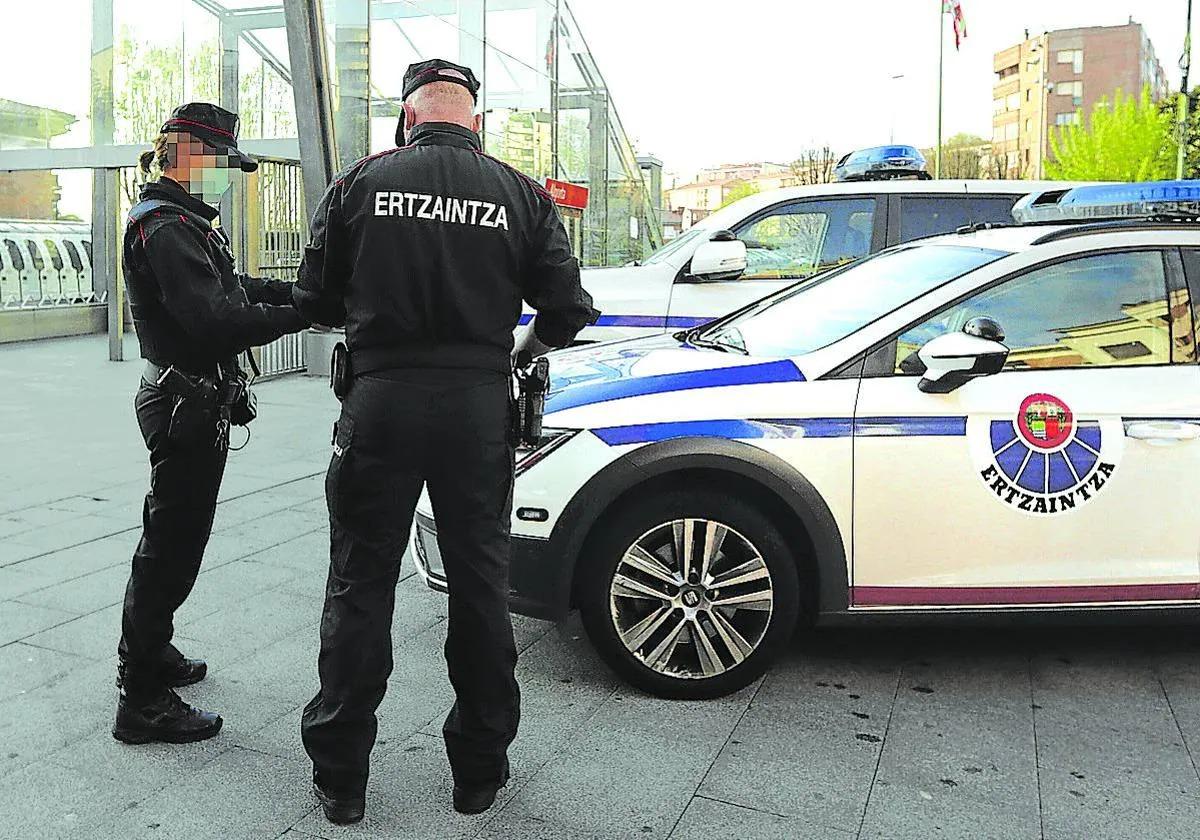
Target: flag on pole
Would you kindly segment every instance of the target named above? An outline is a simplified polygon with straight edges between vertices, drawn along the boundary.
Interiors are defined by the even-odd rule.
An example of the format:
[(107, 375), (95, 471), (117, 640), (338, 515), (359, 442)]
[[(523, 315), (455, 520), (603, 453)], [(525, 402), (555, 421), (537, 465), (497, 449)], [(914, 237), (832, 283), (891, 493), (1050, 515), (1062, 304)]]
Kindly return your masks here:
[(967, 30), (960, 0), (944, 0), (943, 5), (944, 12), (951, 14), (955, 38), (955, 42), (956, 50), (960, 49), (961, 41), (967, 37)]

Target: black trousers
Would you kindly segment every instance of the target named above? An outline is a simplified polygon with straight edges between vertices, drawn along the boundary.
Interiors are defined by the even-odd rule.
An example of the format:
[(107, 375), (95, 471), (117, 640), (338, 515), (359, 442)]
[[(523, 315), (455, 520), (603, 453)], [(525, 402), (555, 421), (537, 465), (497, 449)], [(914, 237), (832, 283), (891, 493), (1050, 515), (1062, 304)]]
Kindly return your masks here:
[(214, 446), (215, 428), (213, 436), (184, 444), (167, 440), (174, 397), (143, 379), (135, 399), (136, 417), (151, 459), (150, 489), (143, 506), (143, 533), (133, 556), (131, 573), (126, 589), (119, 654), (126, 664), (124, 682), (128, 691), (152, 693), (160, 687), (157, 675), (162, 664), (180, 656), (172, 644), (174, 612), (183, 604), (195, 583), (212, 527), (218, 494), (227, 458), (226, 448)]
[(364, 791), (377, 730), (376, 713), (393, 666), (391, 629), (395, 586), (422, 483), (427, 487), (438, 526), (438, 539), (450, 590), (445, 654), (456, 700), (443, 726), (446, 749), (456, 783), (485, 783), (497, 780), (519, 722), (519, 692), (514, 673), (517, 657), (507, 603), (514, 451), (508, 438), (509, 386), (507, 377), (495, 373), (421, 370), (357, 377), (343, 405), (325, 486), (331, 526), (331, 560), (321, 627), (320, 690), (303, 711), (302, 737), (323, 787), (354, 796)]

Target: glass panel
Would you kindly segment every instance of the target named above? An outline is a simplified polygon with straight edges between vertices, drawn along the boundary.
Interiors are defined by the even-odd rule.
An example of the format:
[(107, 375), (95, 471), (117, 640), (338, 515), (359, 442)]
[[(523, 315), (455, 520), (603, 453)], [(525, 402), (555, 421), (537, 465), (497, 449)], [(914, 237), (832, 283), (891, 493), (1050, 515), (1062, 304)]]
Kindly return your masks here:
[(956, 198), (944, 196), (932, 197), (901, 197), (900, 229), (900, 241), (904, 242), (928, 236), (953, 232), (959, 227), (973, 223), (992, 222), (1013, 223), (1011, 210), (1017, 196), (999, 197)]
[(1005, 369), (1164, 364), (1170, 362), (1170, 328), (1162, 254), (1156, 251), (1097, 255), (1067, 261), (1030, 272), (970, 299), (905, 332), (897, 341), (897, 364), (935, 336), (960, 330), (972, 318), (983, 315), (997, 320), (1006, 333), (1005, 344), (1011, 349)]
[(875, 199), (843, 199), (837, 200), (805, 202), (788, 206), (735, 232), (746, 245), (748, 268), (743, 277), (753, 279), (802, 278), (869, 254), (874, 222)]

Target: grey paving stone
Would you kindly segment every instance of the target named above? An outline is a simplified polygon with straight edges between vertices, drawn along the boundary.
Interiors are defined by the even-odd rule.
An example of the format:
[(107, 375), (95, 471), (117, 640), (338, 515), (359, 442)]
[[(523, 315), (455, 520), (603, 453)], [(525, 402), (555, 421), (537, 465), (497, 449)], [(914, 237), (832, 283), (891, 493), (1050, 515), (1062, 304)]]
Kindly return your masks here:
[(108, 660), (115, 655), (121, 632), (122, 604), (114, 605), (83, 616), (76, 617), (68, 615), (69, 620), (51, 628), (26, 637), (24, 641), (32, 645), (73, 654), (95, 660)]
[(71, 519), (22, 533), (19, 538), (22, 544), (38, 549), (40, 553), (46, 553), (94, 541), (122, 533), (130, 529), (133, 523), (106, 516), (90, 514), (73, 514)]
[(1033, 694), (1041, 781), (1043, 822), (1046, 838), (1087, 837), (1146, 837), (1167, 838), (1195, 836), (1195, 823), (1200, 817), (1200, 781), (1156, 674), (1149, 663), (1134, 664), (1126, 660), (1121, 668), (1105, 667), (1114, 653), (1111, 649), (1078, 649), (1065, 655), (1038, 655), (1033, 662)]
[(827, 826), (816, 825), (797, 818), (770, 814), (744, 807), (697, 796), (690, 803), (679, 822), (669, 836), (673, 840), (707, 840), (718, 837), (735, 837), (741, 840), (778, 840), (783, 837), (792, 840), (835, 840), (855, 837), (854, 833)]
[(14, 601), (0, 603), (0, 646), (32, 636), (47, 628), (53, 627), (76, 618), (76, 614), (58, 609), (21, 603)]
[(60, 582), (60, 577), (47, 571), (30, 571), (24, 570), (18, 565), (6, 567), (0, 567), (0, 601), (18, 599), (26, 594)]
[(319, 640), (314, 628), (312, 632), (295, 633), (265, 646), (220, 671), (221, 682), (231, 690), (247, 690), (284, 701), (289, 709), (306, 701), (314, 694), (318, 684), (317, 659)]
[(286, 541), (248, 556), (246, 559), (253, 562), (279, 566), (309, 572), (320, 572), (319, 578), (323, 586), (325, 570), (329, 567), (329, 538), (327, 524), (321, 519), (317, 523), (318, 530)]
[(847, 830), (857, 830), (866, 802), (898, 681), (895, 664), (811, 656), (797, 650), (774, 667), (698, 791), (715, 799)]
[(297, 594), (276, 589), (264, 592), (249, 600), (238, 602), (205, 616), (177, 625), (176, 634), (181, 638), (202, 642), (210, 653), (207, 657), (211, 662), (219, 661), (223, 667), (249, 655), (264, 646), (293, 634), (315, 633), (315, 627), (320, 618), (321, 603)]
[(28, 593), (18, 599), (23, 603), (48, 607), (83, 615), (123, 601), (126, 586), (129, 576), (129, 567), (123, 563)]
[(616, 836), (637, 832), (664, 838), (682, 814), (713, 761), (744, 712), (758, 684), (728, 697), (702, 702), (667, 701), (632, 693), (613, 693), (554, 757), (521, 789), (509, 806), (514, 815), (548, 819), (580, 834), (606, 829)]
[(23, 694), (39, 687), (62, 678), (74, 670), (89, 665), (89, 660), (62, 652), (35, 647), (20, 642), (0, 647), (0, 701)]
[(0, 779), (0, 837), (22, 840), (33, 838), (40, 840), (56, 840), (60, 838), (106, 838), (112, 836), (96, 832), (98, 825), (135, 806), (139, 798), (156, 790), (158, 785), (147, 790), (115, 768), (97, 768), (89, 772), (45, 762), (37, 762)]
[(139, 803), (138, 807), (124, 812), (100, 826), (101, 836), (118, 837), (128, 840), (147, 840), (168, 837), (192, 840), (227, 840), (231, 838), (275, 838), (301, 820), (315, 805), (311, 792), (311, 771), (304, 763), (235, 748), (218, 756), (192, 775), (189, 783), (169, 786)]
[(863, 836), (883, 838), (959, 837), (1001, 840), (1039, 836), (1041, 828), (1038, 801), (1038, 777), (1027, 662), (1023, 654), (975, 656), (955, 652), (908, 665), (903, 673), (863, 826)]
[(129, 566), (132, 555), (140, 537), (140, 527), (109, 537), (92, 541), (25, 560), (9, 567), (18, 571), (55, 576), (58, 581), (64, 581), (97, 571), (119, 565)]
[(194, 587), (188, 598), (176, 614), (176, 624), (182, 626), (190, 622), (248, 600), (263, 592), (278, 588), (293, 578), (297, 572), (292, 570), (240, 561), (210, 567), (207, 562), (202, 565)]
[(25, 543), (21, 541), (22, 533), (15, 536), (0, 539), (0, 568), (10, 568), (27, 560), (45, 553), (43, 548)]
[(113, 663), (94, 663), (72, 671), (63, 678), (0, 702), (0, 777), (37, 762), (63, 747), (111, 725), (116, 702), (115, 668)]

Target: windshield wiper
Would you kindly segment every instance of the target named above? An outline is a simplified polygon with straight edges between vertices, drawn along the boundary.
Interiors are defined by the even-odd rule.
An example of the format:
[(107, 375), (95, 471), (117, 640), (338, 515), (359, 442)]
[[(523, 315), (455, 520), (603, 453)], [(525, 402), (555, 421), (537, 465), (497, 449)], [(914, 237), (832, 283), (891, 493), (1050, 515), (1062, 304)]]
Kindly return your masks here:
[(743, 347), (733, 343), (719, 340), (719, 338), (713, 339), (700, 338), (698, 335), (689, 337), (689, 343), (697, 347), (717, 350), (723, 352), (731, 352), (743, 355), (749, 355), (748, 351)]

